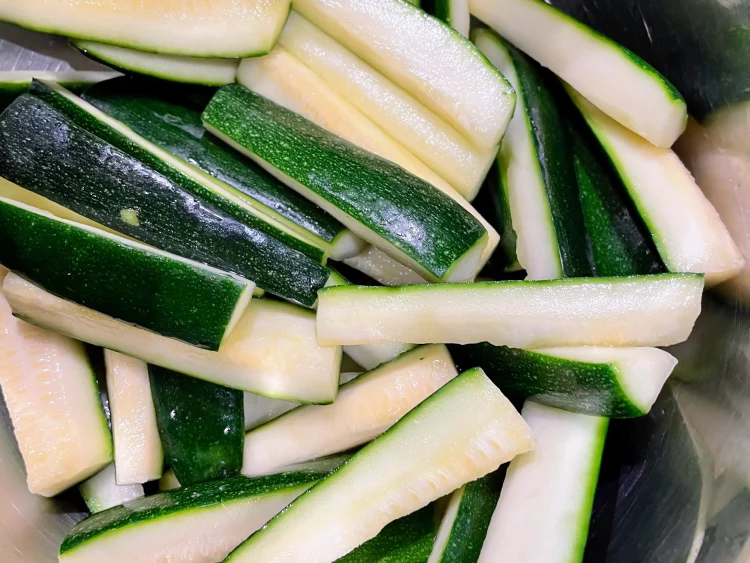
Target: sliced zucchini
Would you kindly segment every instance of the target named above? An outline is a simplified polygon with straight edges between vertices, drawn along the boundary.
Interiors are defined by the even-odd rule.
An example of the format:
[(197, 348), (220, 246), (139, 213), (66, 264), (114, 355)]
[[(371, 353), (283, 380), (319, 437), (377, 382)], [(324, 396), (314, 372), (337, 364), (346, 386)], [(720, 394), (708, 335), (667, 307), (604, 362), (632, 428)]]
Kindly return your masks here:
[(502, 468), (496, 472), (469, 483), (456, 490), (451, 496), (441, 522), (432, 550), (427, 563), (477, 562), (500, 492), (501, 487), (506, 471)]
[(322, 406), (311, 405), (300, 407), (248, 433), (245, 440), (242, 474), (254, 476), (271, 474), (286, 466), (348, 450), (366, 443), (383, 433), (408, 412), (452, 379), (458, 374), (445, 346), (433, 345), (414, 349), (341, 387), (336, 400), (332, 405)]
[[(285, 322), (292, 328), (279, 336), (278, 343), (270, 336), (264, 336), (265, 327), (258, 319), (268, 318), (272, 312), (258, 302), (248, 308), (220, 352), (212, 352), (144, 330), (52, 295), (41, 288), (13, 274), (9, 274), (4, 283), (3, 290), (16, 316), (27, 321), (105, 348), (115, 349), (153, 364), (219, 384), (275, 398), (304, 402), (328, 403), (334, 400), (341, 353), (338, 347), (319, 347), (315, 336), (315, 317), (303, 309), (283, 311), (277, 317), (278, 321), (267, 323), (276, 330)], [(269, 346), (278, 350), (279, 354), (266, 354)], [(293, 306), (274, 302), (272, 306), (289, 307)]]
[(672, 84), (651, 66), (635, 54), (541, 0), (471, 0), (470, 7), (472, 13), (520, 49), (559, 76), (609, 116), (655, 145), (669, 148), (684, 130), (687, 122), (686, 102)]
[[(95, 474), (112, 461), (112, 441), (100, 400), (97, 383), (86, 352), (81, 343), (30, 325), (14, 317), (4, 295), (0, 295), (0, 352), (3, 367), (0, 371), (0, 384), (18, 446), (25, 463), (29, 492), (46, 496), (53, 496)], [(13, 276), (0, 267), (0, 277)]]
[[(490, 151), (498, 145), (513, 113), (514, 101), (513, 90), (500, 73), (466, 40), (444, 23), (427, 15), (420, 9), (399, 0), (297, 0), (294, 7), (296, 11), (417, 99), (465, 136), (477, 149)], [(451, 56), (444, 56), (449, 51)]]
[(512, 399), (530, 399), (537, 403), (577, 413), (614, 418), (626, 418), (642, 416), (648, 413), (678, 361), (668, 353), (655, 348), (614, 348), (602, 347), (556, 348), (533, 350), (523, 350), (483, 343), (453, 348), (452, 352), (461, 367), (481, 367), (493, 381)]
[(134, 48), (142, 51), (202, 57), (234, 58), (262, 54), (269, 51), (275, 43), (287, 17), (290, 5), (289, 0), (271, 0), (259, 3), (254, 0), (213, 0), (209, 3), (196, 3), (189, 0), (151, 0), (141, 1), (117, 0), (110, 2), (82, 3), (75, 0), (61, 0), (51, 4), (45, 0), (26, 0), (22, 2), (4, 2), (0, 7), (0, 19), (29, 29)]
[(345, 264), (367, 275), (379, 283), (386, 286), (418, 285), (428, 283), (426, 280), (413, 271), (392, 259), (385, 253), (369, 244), (361, 253), (353, 257), (343, 260)]
[(12, 270), (21, 273), (56, 295), (120, 320), (190, 344), (216, 350), (230, 332), (249, 303), (254, 287), (254, 283), (210, 267), (83, 225), (58, 218), (48, 213), (5, 198), (0, 198), (0, 237), (3, 241), (0, 251), (0, 263)]
[(79, 490), (89, 510), (94, 514), (139, 498), (144, 497), (144, 490), (142, 484), (117, 485), (115, 478), (115, 464), (110, 464), (88, 480), (79, 485)]
[(406, 286), (399, 288), (344, 286), (326, 288), (320, 292), (317, 321), (318, 340), (323, 344), (368, 344), (390, 342), (430, 343), (435, 342), (464, 344), (484, 342), (523, 348), (596, 345), (625, 346), (661, 346), (681, 342), (687, 338), (700, 311), (703, 277), (698, 274), (663, 274), (623, 278), (578, 278), (538, 282), (520, 282), (516, 281)]
[(518, 457), (511, 462), (478, 562), (482, 563), (521, 561), (528, 563), (565, 563), (582, 560), (586, 542), (608, 425), (608, 419), (570, 413), (528, 401), (521, 413), (533, 432), (536, 441), (534, 450)]
[(203, 127), (199, 110), (187, 101), (162, 88), (156, 89), (151, 83), (125, 77), (87, 89), (83, 96), (85, 100), (130, 128), (145, 139), (235, 189), (237, 195), (249, 197), (253, 205), (261, 212), (302, 236), (337, 260), (351, 256), (364, 244), (328, 214), (274, 178), (250, 160), (214, 140)]
[(150, 496), (92, 516), (76, 525), (62, 543), (59, 558), (61, 562), (92, 563), (105, 560), (114, 563), (127, 563), (158, 560), (209, 563), (220, 561), (241, 542), (327, 473), (323, 471), (303, 471), (253, 479), (240, 476), (218, 481), (208, 482)]
[(517, 455), (532, 448), (532, 439), (528, 427), (512, 405), (478, 368), (466, 372), (446, 385), (405, 416), (387, 432), (352, 456), (350, 460), (236, 549), (227, 560), (236, 563), (247, 561), (272, 561), (283, 552), (285, 561), (304, 561), (308, 563), (324, 563), (336, 560), (377, 535), (386, 525), (421, 508), (465, 483), (486, 475)]
[(80, 93), (93, 84), (119, 77), (120, 73), (112, 71), (71, 71), (0, 71), (0, 110), (3, 110), (18, 97), (27, 92), (33, 79), (39, 79), (58, 83), (73, 92)]
[(114, 447), (116, 481), (118, 485), (140, 484), (159, 479), (162, 475), (164, 458), (149, 381), (148, 368), (146, 362), (109, 350), (104, 350), (104, 358), (106, 369), (107, 390)]
[(452, 199), (427, 183), (409, 174), (399, 167), (348, 143), (292, 112), (237, 84), (221, 88), (202, 116), (208, 129), (252, 157), (272, 173), (330, 213), (361, 237), (432, 281), (455, 281), (473, 279), (486, 260), (483, 256), (489, 236), (481, 223)]
[(469, 38), (471, 19), (469, 9), (469, 0), (429, 0), (429, 6), (426, 11), (451, 27), (463, 36)]
[(479, 30), (472, 36), (475, 44), (494, 66), (506, 76), (516, 91), (517, 101), (516, 109), (498, 158), (501, 177), (500, 189), (507, 191), (511, 223), (516, 235), (516, 255), (519, 263), (527, 273), (527, 279), (538, 280), (588, 276), (594, 274), (589, 259), (590, 249), (576, 180), (573, 155), (562, 116), (539, 68), (521, 52), (504, 42), (491, 30)]
[[(354, 54), (293, 11), (279, 39), (279, 45), (321, 77), (330, 87), (364, 114), (422, 162), (446, 181), (468, 200), (473, 199), (493, 158), (494, 151), (478, 151), (461, 134), (413, 97)], [(468, 6), (463, 1), (465, 9), (467, 36), (468, 32)]]
[(372, 370), (384, 363), (389, 362), (404, 353), (415, 347), (416, 345), (400, 343), (385, 343), (381, 344), (352, 346), (344, 346), (344, 353), (357, 363), (361, 367), (368, 371)]
[(220, 86), (234, 82), (238, 63), (237, 59), (217, 59), (190, 57), (150, 53), (93, 41), (79, 40), (73, 40), (72, 45), (88, 56), (111, 67), (128, 72), (133, 72), (182, 83), (200, 84), (210, 86)]
[(705, 274), (707, 288), (735, 276), (744, 267), (744, 259), (714, 208), (699, 189), (690, 173), (672, 150), (653, 146), (608, 117), (580, 95), (568, 88), (569, 93), (596, 137), (611, 159), (631, 199), (651, 234), (655, 245), (667, 269), (674, 272), (697, 272)]

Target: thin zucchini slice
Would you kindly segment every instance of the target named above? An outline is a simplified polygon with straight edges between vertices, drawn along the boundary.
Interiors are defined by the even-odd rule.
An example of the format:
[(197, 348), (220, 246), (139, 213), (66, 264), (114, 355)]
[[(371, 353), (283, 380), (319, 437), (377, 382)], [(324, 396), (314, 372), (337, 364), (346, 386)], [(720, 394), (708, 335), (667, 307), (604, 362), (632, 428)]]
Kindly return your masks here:
[(4, 110), (9, 105), (19, 96), (26, 93), (33, 79), (38, 79), (58, 83), (73, 92), (79, 93), (96, 83), (109, 80), (120, 76), (120, 73), (112, 71), (71, 71), (0, 71), (0, 110)]
[(142, 484), (117, 485), (115, 478), (115, 464), (110, 464), (79, 486), (79, 490), (89, 510), (94, 514), (139, 498), (144, 497), (144, 490)]
[(648, 413), (678, 361), (668, 353), (655, 348), (610, 348), (606, 347), (556, 348), (533, 350), (523, 350), (482, 343), (453, 348), (452, 352), (460, 366), (467, 367), (472, 366), (481, 367), (493, 381), (512, 399), (530, 399), (537, 403), (577, 413), (614, 418), (626, 418), (642, 416)]
[(469, 38), (471, 20), (470, 22), (469, 0), (429, 0), (429, 6), (425, 7), (426, 11), (451, 27), (463, 36)]
[(582, 560), (586, 542), (608, 425), (608, 419), (570, 413), (528, 401), (521, 413), (535, 436), (535, 449), (520, 456), (511, 462), (479, 559), (479, 563), (522, 561), (529, 563), (565, 563)]
[(387, 432), (352, 456), (350, 460), (236, 549), (227, 560), (236, 563), (247, 561), (271, 561), (283, 554), (283, 560), (322, 563), (334, 561), (375, 536), (388, 524), (421, 508), (465, 483), (486, 475), (517, 455), (532, 448), (532, 439), (528, 427), (512, 405), (478, 368), (466, 372), (443, 387), (405, 416)]
[(502, 143), (498, 163), (501, 175), (500, 189), (507, 191), (511, 223), (516, 235), (516, 255), (519, 263), (527, 273), (527, 279), (538, 280), (588, 276), (594, 274), (589, 259), (590, 249), (576, 180), (573, 155), (562, 116), (539, 68), (521, 52), (504, 42), (490, 30), (478, 30), (473, 37), (475, 44), (494, 66), (506, 76), (516, 91), (517, 101), (516, 109), (507, 134)]
[(492, 150), (498, 145), (513, 113), (514, 99), (513, 90), (500, 73), (464, 38), (444, 23), (427, 15), (420, 9), (399, 0), (297, 0), (294, 7), (296, 11), (417, 99), (460, 132), (480, 150)]
[(159, 432), (164, 449), (166, 461), (182, 485), (190, 485), (206, 481), (238, 475), (242, 464), (242, 448), (244, 433), (243, 392), (187, 376), (154, 366), (149, 366), (150, 381)]
[[(114, 349), (156, 365), (226, 386), (275, 398), (300, 402), (331, 403), (335, 397), (341, 354), (340, 347), (319, 347), (315, 335), (315, 316), (303, 309), (282, 303), (263, 303), (271, 307), (293, 308), (276, 315), (257, 301), (248, 308), (221, 351), (213, 352), (147, 331), (62, 299), (13, 274), (8, 274), (3, 290), (16, 316), (32, 323), (104, 348)], [(269, 322), (278, 338), (268, 335), (262, 320), (272, 315), (277, 318), (277, 322)], [(268, 354), (268, 346), (275, 347), (278, 343), (279, 354)], [(286, 329), (283, 333), (276, 332), (281, 325)]]
[[(416, 99), (297, 13), (292, 11), (278, 44), (317, 74), (342, 97), (351, 103), (378, 126), (469, 200), (474, 198), (493, 159), (494, 151), (478, 151), (457, 131)], [(466, 28), (468, 36), (468, 7), (464, 4), (466, 16)]]
[[(100, 400), (96, 379), (85, 350), (81, 343), (36, 327), (14, 317), (4, 295), (0, 293), (0, 351), (3, 367), (0, 371), (0, 384), (18, 446), (26, 467), (27, 483), (30, 492), (51, 497), (95, 474), (112, 461), (112, 441)], [(0, 267), (0, 278), (13, 275)]]
[(483, 255), (489, 236), (481, 223), (452, 199), (427, 183), (409, 174), (399, 167), (348, 143), (292, 112), (237, 84), (221, 88), (202, 116), (208, 129), (252, 157), (268, 170), (330, 213), (358, 235), (432, 281), (455, 281), (473, 279), (484, 263)]
[(341, 387), (336, 400), (332, 405), (319, 406), (311, 405), (300, 407), (248, 433), (245, 440), (242, 474), (254, 476), (271, 474), (286, 466), (348, 450), (366, 443), (383, 433), (413, 408), (459, 374), (445, 346), (433, 345), (414, 349)]
[(0, 263), (12, 270), (22, 274), (56, 295), (120, 320), (190, 344), (216, 350), (230, 332), (249, 303), (254, 287), (253, 283), (233, 275), (147, 246), (140, 243), (55, 217), (50, 214), (11, 200), (0, 198), (0, 237), (3, 241), (0, 251)]
[(357, 363), (361, 367), (368, 371), (372, 370), (382, 364), (392, 360), (415, 347), (416, 345), (400, 343), (385, 343), (381, 344), (354, 346), (348, 346), (344, 347), (344, 353)]
[(367, 275), (382, 285), (389, 286), (416, 285), (429, 283), (426, 280), (413, 271), (392, 259), (386, 254), (369, 244), (361, 253), (353, 257), (343, 260), (345, 264)]
[(630, 197), (652, 236), (655, 245), (667, 269), (674, 272), (696, 272), (705, 274), (707, 288), (735, 276), (745, 264), (742, 256), (716, 211), (700, 190), (690, 173), (672, 150), (653, 146), (608, 117), (580, 95), (568, 88), (569, 93), (596, 137), (611, 159)]
[(100, 1), (81, 3), (76, 0), (63, 0), (50, 3), (45, 0), (24, 0), (24, 2), (3, 2), (0, 6), (0, 19), (29, 29), (128, 47), (148, 52), (205, 57), (233, 58), (258, 55), (268, 52), (275, 43), (287, 17), (290, 6), (289, 0), (270, 0), (260, 3), (253, 0), (213, 0), (209, 3), (196, 3), (189, 0), (156, 0), (136, 1), (128, 0)]
[(150, 496), (92, 516), (76, 525), (62, 543), (59, 558), (61, 562), (92, 563), (105, 560), (114, 563), (128, 563), (151, 560), (160, 557), (167, 561), (189, 561), (199, 563), (212, 563), (222, 560), (235, 547), (327, 473), (323, 471), (310, 470), (252, 479), (239, 476), (224, 480), (203, 483)]
[(188, 57), (172, 55), (155, 54), (98, 42), (81, 40), (73, 40), (72, 45), (88, 56), (109, 66), (128, 72), (133, 72), (182, 83), (200, 84), (208, 86), (220, 86), (234, 82), (238, 63), (237, 59), (219, 59)]
[(464, 485), (452, 494), (443, 517), (430, 555), (427, 563), (444, 563), (477, 561), (494, 511), (499, 497), (502, 484), (506, 471), (502, 468), (496, 472)]
[(621, 278), (581, 278), (536, 282), (492, 282), (407, 286), (400, 288), (341, 286), (323, 289), (320, 294), (317, 319), (318, 339), (323, 344), (368, 344), (390, 342), (430, 343), (435, 342), (465, 344), (485, 342), (522, 348), (601, 345), (618, 346), (663, 346), (685, 341), (700, 311), (703, 277), (698, 274), (662, 274)]
[(140, 484), (158, 479), (162, 476), (164, 459), (149, 380), (147, 363), (111, 350), (104, 350), (107, 388), (114, 448), (116, 481), (118, 485)]
[(635, 54), (541, 0), (470, 0), (471, 13), (494, 29), (507, 40), (562, 78), (603, 112), (655, 145), (669, 148), (685, 129), (687, 121), (686, 102), (672, 84), (652, 67)]

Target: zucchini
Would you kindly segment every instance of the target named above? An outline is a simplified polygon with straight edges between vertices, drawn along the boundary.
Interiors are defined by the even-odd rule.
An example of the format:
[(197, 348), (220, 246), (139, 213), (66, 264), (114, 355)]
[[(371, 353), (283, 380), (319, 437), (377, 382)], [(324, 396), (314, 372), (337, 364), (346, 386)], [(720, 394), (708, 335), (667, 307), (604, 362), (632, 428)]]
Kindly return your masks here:
[(352, 346), (348, 346), (344, 347), (344, 353), (357, 363), (361, 367), (368, 371), (374, 369), (380, 365), (392, 360), (415, 347), (414, 345), (401, 343), (383, 343), (383, 344)]
[(219, 481), (212, 481), (154, 495), (96, 514), (77, 524), (62, 542), (59, 558), (61, 562), (92, 562), (105, 560), (114, 563), (130, 563), (134, 561), (148, 561), (160, 557), (167, 561), (189, 561), (199, 563), (211, 563), (222, 560), (231, 550), (317, 481), (326, 475), (325, 471), (310, 470), (252, 479), (239, 476)]
[(630, 197), (648, 229), (663, 262), (669, 271), (705, 273), (707, 288), (739, 274), (745, 261), (716, 211), (700, 190), (690, 173), (672, 150), (653, 146), (615, 122), (578, 94), (568, 89), (576, 105), (613, 163)]
[[(3, 290), (16, 316), (32, 323), (95, 345), (117, 350), (153, 364), (219, 384), (275, 398), (303, 402), (328, 403), (333, 401), (337, 388), (336, 384), (341, 356), (340, 348), (318, 346), (315, 334), (315, 318), (313, 314), (286, 304), (261, 300), (248, 308), (220, 352), (213, 352), (147, 331), (62, 299), (11, 273), (5, 280)], [(270, 319), (267, 325), (274, 328), (267, 335), (263, 319)], [(278, 354), (268, 354), (268, 348), (278, 345)], [(268, 309), (275, 306), (283, 309), (276, 314)], [(283, 307), (293, 308), (284, 312)]]
[(245, 440), (242, 474), (249, 476), (272, 474), (285, 466), (348, 450), (366, 443), (384, 432), (408, 412), (452, 379), (458, 374), (445, 346), (433, 345), (414, 349), (341, 387), (336, 400), (332, 405), (321, 406), (311, 405), (299, 407), (248, 433)]
[(110, 350), (104, 350), (104, 359), (106, 370), (107, 391), (114, 447), (116, 481), (118, 485), (140, 484), (159, 479), (162, 475), (164, 458), (151, 391), (147, 366), (145, 362)]
[(451, 494), (427, 563), (475, 562), (478, 558), (495, 508), (500, 494), (500, 490), (506, 471), (502, 468), (497, 471), (463, 486)]
[(529, 401), (523, 406), (522, 415), (533, 431), (536, 444), (534, 450), (518, 457), (511, 462), (479, 559), (479, 563), (522, 561), (526, 563), (565, 563), (582, 560), (586, 542), (608, 425), (608, 419), (565, 412)]
[(286, 0), (272, 0), (259, 4), (253, 0), (212, 0), (211, 4), (180, 0), (134, 2), (123, 0), (82, 4), (76, 0), (61, 0), (51, 4), (45, 0), (26, 0), (22, 2), (4, 2), (0, 7), (0, 20), (38, 31), (103, 42), (148, 52), (205, 57), (233, 58), (264, 54), (274, 45), (288, 15), (290, 2)]
[[(233, 188), (217, 181), (148, 141), (88, 103), (53, 84), (34, 82), (30, 91), (43, 102), (20, 98), (3, 116), (0, 145), (7, 153), (0, 170), (12, 181), (82, 211), (95, 215), (98, 221), (150, 244), (260, 281), (264, 289), (309, 307), (314, 304), (315, 292), (327, 282), (331, 273), (317, 262), (323, 259), (323, 251), (289, 232), (279, 223), (255, 209), (248, 198), (232, 192)], [(25, 127), (30, 119), (40, 128), (27, 145), (18, 136), (19, 127)], [(60, 136), (54, 133), (57, 124), (71, 133), (60, 142)], [(139, 213), (121, 215), (124, 200)], [(77, 179), (83, 169), (88, 175), (85, 184)], [(69, 181), (62, 183), (59, 170), (64, 170)], [(91, 193), (89, 182), (95, 182), (99, 189)], [(125, 174), (129, 190), (123, 190)]]
[(445, 23), (454, 29), (463, 36), (469, 38), (471, 19), (469, 8), (469, 0), (429, 0), (429, 5), (423, 9)]
[(92, 514), (97, 513), (139, 498), (144, 497), (144, 490), (142, 484), (117, 485), (115, 478), (115, 466), (110, 464), (88, 480), (79, 485), (79, 490), (88, 508)]
[(249, 303), (254, 287), (252, 282), (195, 262), (148, 247), (140, 243), (55, 217), (50, 214), (11, 200), (0, 198), (0, 237), (4, 241), (0, 249), (0, 263), (34, 281), (54, 294), (125, 322), (198, 346), (216, 350), (234, 326)]
[[(3, 366), (0, 372), (0, 384), (18, 446), (26, 469), (28, 488), (30, 492), (50, 497), (93, 475), (112, 461), (112, 441), (100, 399), (96, 380), (86, 352), (81, 343), (30, 325), (14, 317), (4, 295), (0, 293), (0, 352), (3, 358)], [(0, 267), (0, 278), (12, 275)]]
[(603, 112), (655, 145), (669, 148), (684, 130), (687, 122), (687, 111), (685, 101), (671, 83), (646, 62), (635, 54), (541, 0), (471, 0), (471, 13), (490, 26), (511, 43), (562, 78)]
[(0, 71), (0, 111), (2, 111), (18, 97), (27, 92), (32, 81), (35, 78), (61, 84), (68, 90), (79, 93), (96, 83), (109, 80), (118, 77), (121, 73), (110, 71), (71, 71)]
[(241, 391), (186, 376), (155, 366), (149, 366), (149, 375), (159, 433), (164, 449), (166, 461), (181, 484), (188, 485), (238, 475), (242, 464), (244, 424), (243, 395)]
[(270, 171), (329, 212), (361, 237), (432, 281), (452, 281), (472, 279), (481, 268), (489, 234), (478, 221), (451, 198), (397, 166), (352, 145), (288, 110), (238, 85), (230, 85), (220, 89), (203, 114), (204, 122), (209, 130), (253, 157)]
[(385, 253), (369, 244), (360, 254), (344, 260), (345, 264), (365, 274), (382, 285), (389, 286), (416, 285), (429, 283), (415, 272), (397, 262)]
[(516, 91), (517, 103), (514, 116), (502, 145), (498, 160), (501, 176), (500, 189), (507, 191), (511, 223), (516, 235), (516, 255), (519, 263), (527, 273), (527, 279), (538, 280), (589, 276), (594, 273), (589, 260), (590, 248), (575, 175), (573, 154), (561, 113), (540, 68), (519, 51), (504, 42), (490, 30), (478, 30), (473, 36), (474, 43), (496, 68), (506, 76)]
[[(457, 131), (419, 101), (295, 12), (292, 12), (279, 40), (279, 45), (315, 73), (344, 99), (349, 102), (386, 133), (442, 178), (469, 201), (474, 198), (493, 159), (494, 151), (478, 151)], [(466, 10), (468, 34), (468, 9), (463, 1)], [(297, 89), (304, 91), (300, 84)], [(244, 84), (253, 90), (252, 85)]]
[(407, 286), (397, 288), (346, 286), (326, 288), (320, 292), (317, 322), (318, 340), (323, 344), (370, 344), (388, 342), (430, 343), (437, 342), (464, 344), (484, 342), (523, 348), (596, 345), (625, 346), (664, 346), (685, 341), (700, 311), (703, 277), (698, 274), (662, 274), (624, 278), (580, 278), (534, 282), (517, 281)]
[[(512, 88), (498, 71), (464, 38), (444, 23), (427, 15), (420, 9), (400, 0), (297, 0), (294, 7), (297, 12), (418, 100), (466, 137), (479, 151), (491, 151), (498, 145), (512, 116), (515, 99)], [(451, 57), (443, 56), (450, 51)]]
[(197, 109), (187, 101), (146, 82), (124, 77), (118, 80), (109, 81), (88, 89), (83, 96), (85, 100), (127, 126), (150, 142), (235, 189), (237, 194), (247, 198), (261, 213), (274, 219), (337, 260), (348, 257), (364, 244), (328, 214), (274, 178), (250, 160), (214, 140), (203, 128), (200, 113), (205, 106)]
[(493, 381), (512, 399), (530, 399), (537, 403), (577, 413), (614, 418), (626, 418), (642, 416), (648, 413), (678, 361), (668, 353), (655, 348), (621, 348), (593, 347), (523, 350), (482, 343), (452, 348), (452, 352), (461, 367), (481, 367)]
[(210, 86), (220, 86), (234, 82), (238, 63), (237, 59), (217, 59), (190, 57), (150, 53), (93, 41), (79, 40), (72, 40), (72, 45), (88, 56), (111, 67), (127, 72), (133, 72), (182, 83), (200, 84)]
[(421, 508), (465, 483), (486, 475), (517, 455), (532, 448), (532, 439), (528, 427), (512, 405), (478, 368), (466, 372), (444, 386), (401, 419), (396, 425), (352, 456), (349, 461), (321, 482), (231, 553), (227, 560), (236, 563), (247, 561), (278, 561), (282, 552), (284, 561), (305, 561), (309, 563), (322, 563), (334, 561), (375, 536), (388, 524)]

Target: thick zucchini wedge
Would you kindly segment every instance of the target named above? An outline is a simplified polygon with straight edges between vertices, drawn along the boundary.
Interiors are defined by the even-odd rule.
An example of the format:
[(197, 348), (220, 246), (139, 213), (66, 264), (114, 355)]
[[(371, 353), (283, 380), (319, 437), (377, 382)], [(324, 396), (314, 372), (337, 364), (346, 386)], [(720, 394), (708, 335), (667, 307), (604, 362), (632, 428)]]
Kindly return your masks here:
[(568, 91), (591, 129), (612, 161), (628, 193), (651, 235), (662, 260), (669, 271), (705, 273), (707, 288), (735, 276), (744, 267), (744, 259), (716, 211), (700, 190), (690, 173), (672, 150), (655, 147), (612, 120), (581, 96), (569, 88)]
[(609, 116), (655, 145), (669, 148), (686, 128), (687, 112), (685, 101), (671, 83), (647, 63), (635, 54), (541, 0), (470, 0), (471, 13), (494, 29), (517, 47), (559, 76)]
[(222, 144), (206, 133), (201, 120), (200, 112), (205, 106), (198, 109), (186, 101), (147, 82), (125, 77), (115, 81), (109, 81), (88, 89), (83, 96), (85, 100), (127, 126), (150, 142), (235, 189), (238, 195), (247, 196), (258, 210), (282, 224), (337, 260), (351, 256), (360, 247), (355, 242), (356, 237), (328, 214), (274, 178), (253, 162)]
[(445, 346), (433, 345), (414, 349), (341, 387), (336, 400), (332, 405), (321, 406), (311, 405), (300, 407), (248, 433), (245, 440), (242, 474), (249, 476), (271, 474), (286, 466), (348, 450), (366, 443), (383, 433), (408, 412), (452, 379), (458, 374)]
[(134, 2), (130, 0), (100, 1), (81, 3), (76, 0), (61, 0), (51, 4), (45, 0), (24, 0), (24, 2), (3, 2), (0, 6), (0, 19), (29, 29), (128, 47), (148, 52), (207, 57), (233, 58), (267, 53), (275, 43), (287, 17), (290, 4), (289, 0), (270, 0), (259, 4), (254, 0), (213, 0), (209, 3), (197, 3), (187, 0), (150, 0)]
[(382, 364), (392, 360), (415, 347), (414, 345), (401, 343), (385, 343), (381, 344), (356, 346), (348, 346), (344, 347), (344, 353), (357, 363), (361, 367), (368, 371), (372, 370)]
[(110, 464), (88, 480), (79, 485), (79, 490), (89, 510), (94, 514), (139, 498), (143, 497), (145, 493), (142, 484), (117, 485), (115, 478), (115, 464)]
[(236, 549), (227, 560), (236, 563), (246, 561), (305, 561), (309, 563), (324, 563), (336, 560), (377, 535), (386, 525), (421, 508), (465, 483), (486, 475), (517, 455), (529, 450), (533, 445), (530, 430), (512, 405), (478, 368), (466, 372), (443, 387), (405, 416), (387, 432), (352, 456), (350, 460)]
[(188, 485), (238, 475), (242, 464), (244, 429), (243, 395), (241, 391), (200, 380), (154, 366), (149, 366), (150, 381), (159, 432), (164, 449), (166, 461), (182, 485)]
[[(4, 295), (0, 293), (0, 353), (3, 367), (0, 371), (0, 384), (18, 446), (26, 467), (27, 483), (30, 492), (46, 496), (53, 496), (93, 475), (112, 461), (112, 442), (95, 377), (84, 347), (81, 343), (31, 325), (14, 317)], [(14, 275), (0, 267), (0, 278)]]
[(19, 96), (28, 92), (29, 86), (34, 78), (61, 84), (70, 91), (78, 93), (82, 92), (90, 86), (99, 82), (106, 81), (120, 76), (120, 73), (112, 71), (74, 71), (0, 71), (0, 110), (4, 110), (9, 105)]
[(114, 448), (116, 481), (118, 485), (140, 484), (158, 479), (162, 476), (164, 459), (162, 445), (157, 425), (156, 415), (150, 386), (147, 363), (111, 350), (104, 350), (104, 356), (108, 397)]
[(534, 350), (523, 350), (483, 343), (452, 348), (452, 352), (461, 367), (481, 367), (493, 381), (512, 399), (530, 399), (537, 403), (577, 413), (614, 418), (626, 418), (642, 416), (648, 413), (678, 361), (668, 353), (655, 348), (614, 348), (602, 347), (558, 348)]
[[(490, 150), (498, 145), (513, 113), (514, 99), (513, 90), (500, 73), (464, 38), (444, 23), (427, 15), (420, 9), (399, 0), (297, 0), (294, 7), (296, 11), (417, 99), (460, 132), (480, 150)], [(451, 57), (443, 56), (450, 51)]]
[(478, 562), (483, 563), (518, 561), (530, 563), (566, 563), (582, 560), (586, 542), (608, 425), (608, 419), (570, 413), (528, 401), (524, 406), (522, 415), (531, 428), (535, 438), (535, 449), (518, 457), (511, 462)]
[(72, 45), (88, 56), (107, 65), (123, 71), (152, 76), (175, 82), (198, 84), (209, 86), (220, 86), (234, 82), (238, 63), (237, 59), (216, 59), (178, 56), (150, 53), (98, 42), (82, 40), (73, 40)]
[(568, 138), (563, 118), (539, 68), (521, 52), (504, 42), (490, 30), (479, 30), (472, 36), (475, 44), (494, 66), (506, 76), (516, 91), (517, 103), (514, 115), (502, 144), (498, 163), (501, 175), (501, 184), (496, 188), (507, 192), (512, 227), (516, 235), (516, 255), (519, 263), (527, 273), (527, 279), (538, 280), (590, 276), (593, 272), (589, 259), (590, 248), (576, 180), (572, 148)]
[[(461, 134), (413, 97), (297, 13), (292, 11), (278, 44), (317, 74), (342, 97), (348, 101), (459, 192), (467, 200), (473, 199), (493, 158), (494, 151), (479, 152)], [(468, 35), (468, 7), (466, 7), (466, 27)]]
[(493, 512), (496, 507), (506, 470), (502, 468), (496, 472), (464, 485), (452, 494), (441, 522), (428, 562), (433, 563), (476, 562), (483, 545)]
[(428, 0), (423, 9), (440, 20), (444, 22), (463, 36), (469, 38), (471, 20), (470, 22), (469, 0)]
[(323, 471), (309, 470), (253, 479), (239, 476), (224, 480), (208, 482), (150, 496), (92, 516), (76, 525), (62, 543), (59, 558), (61, 562), (92, 563), (105, 560), (114, 563), (129, 563), (162, 557), (168, 561), (189, 561), (199, 563), (211, 563), (222, 560), (231, 550), (327, 473)]
[(238, 85), (232, 85), (221, 88), (202, 116), (209, 130), (248, 154), (275, 175), (330, 213), (361, 237), (432, 281), (453, 281), (473, 279), (483, 264), (483, 252), (487, 246), (488, 234), (481, 223), (452, 199), (427, 183), (407, 173), (399, 167), (348, 143), (292, 112)]
[(50, 214), (11, 200), (0, 198), (0, 237), (3, 241), (0, 251), (0, 263), (12, 270), (22, 274), (56, 295), (120, 320), (193, 345), (216, 351), (234, 326), (249, 303), (254, 287), (254, 283), (207, 266), (149, 247), (140, 243), (55, 217)]
[[(220, 352), (213, 352), (147, 331), (62, 299), (13, 274), (8, 274), (3, 289), (15, 315), (32, 323), (98, 346), (117, 350), (153, 364), (219, 384), (275, 398), (300, 402), (329, 403), (335, 398), (341, 354), (340, 347), (319, 347), (315, 335), (315, 316), (303, 309), (282, 303), (263, 303), (272, 306), (293, 308), (276, 316), (278, 320), (267, 325), (287, 329), (275, 339), (265, 330), (263, 319), (270, 316), (259, 301), (247, 309)], [(268, 354), (268, 346), (277, 346), (279, 354)]]
[(685, 341), (699, 313), (704, 277), (698, 274), (663, 274), (622, 278), (581, 278), (536, 282), (520, 282), (516, 281), (408, 286), (397, 288), (346, 286), (327, 288), (320, 292), (317, 322), (318, 340), (324, 344), (368, 344), (390, 342), (430, 343), (435, 342), (465, 344), (485, 342), (522, 348), (597, 345), (622, 346), (663, 346)]
[(386, 286), (420, 285), (428, 283), (426, 280), (413, 271), (392, 259), (386, 254), (369, 244), (361, 253), (353, 257), (343, 260), (345, 264), (365, 274), (379, 283)]

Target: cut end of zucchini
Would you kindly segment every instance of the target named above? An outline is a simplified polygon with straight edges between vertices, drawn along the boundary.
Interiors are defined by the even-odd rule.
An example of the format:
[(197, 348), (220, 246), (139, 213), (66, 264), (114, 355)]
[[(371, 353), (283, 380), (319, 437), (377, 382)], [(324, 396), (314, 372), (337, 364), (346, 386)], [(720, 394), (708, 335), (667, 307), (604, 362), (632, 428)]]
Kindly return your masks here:
[(97, 513), (139, 498), (144, 496), (143, 485), (135, 484), (120, 486), (115, 482), (115, 464), (110, 464), (98, 473), (80, 485), (79, 489), (87, 506), (92, 513)]
[(416, 345), (401, 343), (385, 343), (380, 344), (353, 346), (344, 346), (342, 351), (364, 369), (369, 371), (384, 363), (389, 362), (397, 357), (401, 354), (411, 350)]

